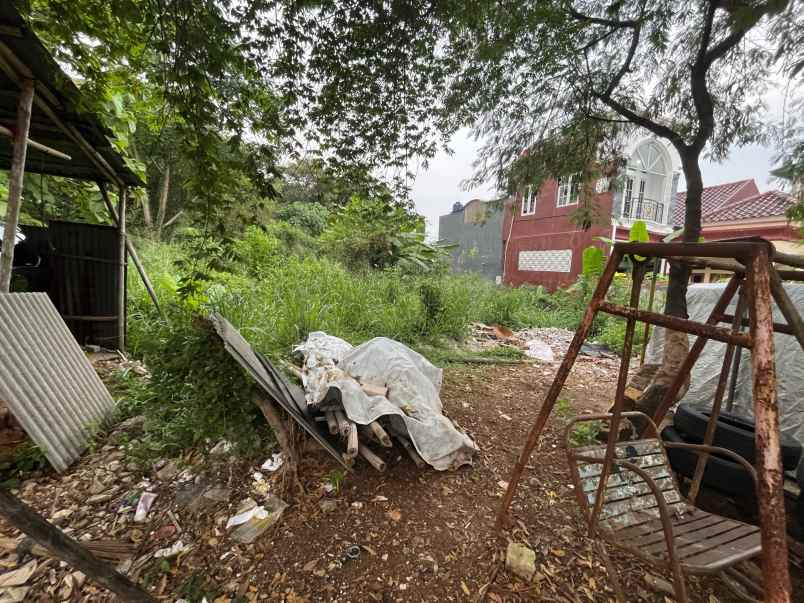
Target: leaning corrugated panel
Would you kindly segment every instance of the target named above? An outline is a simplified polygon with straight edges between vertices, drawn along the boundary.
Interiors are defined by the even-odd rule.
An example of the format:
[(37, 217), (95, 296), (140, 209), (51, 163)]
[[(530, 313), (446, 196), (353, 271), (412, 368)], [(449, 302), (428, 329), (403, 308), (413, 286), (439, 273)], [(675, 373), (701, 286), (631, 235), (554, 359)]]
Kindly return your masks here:
[(57, 470), (62, 471), (81, 455), (87, 444), (92, 426), (99, 425), (114, 407), (114, 401), (47, 295), (43, 293), (0, 294), (0, 396), (28, 434)]

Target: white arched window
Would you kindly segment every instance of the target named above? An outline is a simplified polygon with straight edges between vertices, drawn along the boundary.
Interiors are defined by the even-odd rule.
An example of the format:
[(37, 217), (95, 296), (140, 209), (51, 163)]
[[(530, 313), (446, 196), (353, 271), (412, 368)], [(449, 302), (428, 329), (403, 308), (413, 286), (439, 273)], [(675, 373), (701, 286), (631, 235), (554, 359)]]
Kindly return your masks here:
[(623, 191), (622, 213), (625, 218), (644, 220), (660, 223), (666, 223), (668, 210), (665, 201), (665, 193), (667, 180), (670, 167), (666, 158), (666, 152), (657, 142), (650, 140), (639, 144), (627, 163)]

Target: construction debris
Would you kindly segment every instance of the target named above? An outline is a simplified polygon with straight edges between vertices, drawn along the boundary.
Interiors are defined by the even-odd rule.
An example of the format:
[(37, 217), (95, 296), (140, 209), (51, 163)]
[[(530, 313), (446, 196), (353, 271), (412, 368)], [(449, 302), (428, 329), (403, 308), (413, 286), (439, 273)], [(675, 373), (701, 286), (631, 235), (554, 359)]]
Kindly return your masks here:
[(257, 505), (256, 501), (250, 498), (245, 499), (239, 507), (236, 515), (230, 517), (226, 525), (226, 529), (236, 528), (229, 534), (233, 540), (245, 544), (251, 544), (260, 535), (277, 522), (288, 505), (273, 494), (269, 494), (264, 505)]
[(354, 348), (348, 342), (322, 332), (314, 332), (295, 350), (303, 355), (302, 380), (305, 386), (308, 412), (314, 416), (322, 416), (330, 434), (340, 436), (344, 446), (343, 458), (350, 463), (358, 455), (380, 472), (385, 472), (386, 463), (376, 452), (376, 448), (393, 448), (395, 437), (418, 467), (426, 462), (438, 470), (452, 469), (471, 463), (477, 448), (473, 441), (445, 416), (439, 394), (442, 372), (421, 355), (398, 342), (385, 338), (376, 338)]

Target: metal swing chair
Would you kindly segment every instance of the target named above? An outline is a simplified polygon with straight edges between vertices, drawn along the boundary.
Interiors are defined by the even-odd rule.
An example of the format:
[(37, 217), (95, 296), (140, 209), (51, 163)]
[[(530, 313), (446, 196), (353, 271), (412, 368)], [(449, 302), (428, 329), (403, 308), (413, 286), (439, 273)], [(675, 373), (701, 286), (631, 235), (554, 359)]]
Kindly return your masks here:
[[(804, 271), (777, 271), (773, 263), (804, 269), (804, 258), (778, 253), (771, 243), (759, 237), (707, 243), (616, 243), (580, 325), (557, 372), (512, 473), (496, 521), (501, 529), (520, 479), (595, 318), (600, 311), (626, 318), (627, 324), (614, 404), (611, 414), (581, 416), (572, 421), (566, 432), (567, 451), (577, 499), (588, 523), (590, 535), (633, 554), (654, 566), (671, 569), (676, 600), (688, 602), (684, 575), (726, 572), (747, 591), (764, 597), (765, 602), (791, 602), (791, 585), (789, 576), (773, 342), (774, 331), (795, 335), (804, 349), (804, 324), (783, 288), (782, 279), (804, 281)], [(734, 273), (705, 323), (638, 309), (646, 258), (662, 258)], [(636, 321), (697, 335), (677, 376), (652, 418), (637, 412), (622, 412)], [(728, 344), (703, 445), (662, 442), (657, 428), (672, 404), (709, 338)], [(756, 443), (756, 464), (758, 472), (735, 452), (711, 446), (736, 347), (751, 349)], [(760, 528), (703, 511), (693, 506), (709, 454), (726, 455), (742, 465), (755, 480), (759, 506)], [(670, 447), (685, 448), (699, 455), (688, 501), (679, 492), (666, 452)], [(604, 300), (616, 271), (624, 257), (631, 257), (634, 268), (629, 306), (617, 305)], [(608, 421), (608, 443), (572, 449), (568, 438), (576, 424), (589, 421)], [(764, 590), (733, 567), (741, 561), (761, 556)], [(618, 442), (622, 419), (638, 419), (644, 429), (638, 441)], [(625, 600), (617, 575), (601, 541), (598, 546), (612, 578), (619, 601)], [(774, 298), (787, 323), (773, 323), (772, 300)], [(739, 290), (739, 298), (734, 316), (725, 312)], [(731, 329), (717, 326), (725, 321), (731, 323)], [(739, 332), (744, 323), (749, 326), (749, 332)]]

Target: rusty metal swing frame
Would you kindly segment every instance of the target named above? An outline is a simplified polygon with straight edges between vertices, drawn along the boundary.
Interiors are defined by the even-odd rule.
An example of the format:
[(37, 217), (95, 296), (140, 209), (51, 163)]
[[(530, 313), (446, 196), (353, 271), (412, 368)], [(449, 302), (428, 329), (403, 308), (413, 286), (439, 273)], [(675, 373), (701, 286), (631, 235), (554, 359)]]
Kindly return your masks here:
[[(586, 311), (562, 362), (512, 472), (497, 518), (497, 528), (502, 528), (518, 484), (532, 451), (537, 443), (598, 311), (626, 318), (626, 332), (607, 444), (589, 527), (591, 535), (595, 534), (617, 443), (636, 321), (697, 335), (677, 376), (654, 414), (653, 421), (658, 426), (674, 403), (687, 375), (709, 339), (726, 343), (727, 347), (704, 442), (705, 448), (711, 445), (735, 350), (739, 347), (751, 349), (756, 448), (757, 485), (766, 602), (788, 603), (791, 597), (785, 517), (774, 355), (773, 332), (793, 334), (804, 350), (804, 322), (782, 286), (782, 280), (804, 281), (803, 270), (777, 270), (774, 263), (798, 269), (804, 269), (804, 257), (778, 253), (769, 241), (754, 237), (707, 243), (616, 243)], [(638, 309), (644, 270), (643, 258), (656, 258), (728, 270), (733, 274), (707, 320), (703, 323)], [(629, 305), (625, 306), (606, 301), (605, 297), (621, 262), (627, 256), (634, 260), (633, 282)], [(690, 493), (691, 502), (697, 495), (708, 457), (705, 452), (699, 456)], [(773, 322), (772, 299), (778, 306), (787, 324)], [(734, 315), (727, 314), (726, 309), (739, 290), (739, 300)], [(680, 568), (675, 560), (674, 574), (681, 577)], [(730, 328), (720, 327), (719, 323), (732, 323)], [(749, 328), (747, 333), (740, 330), (746, 323)]]

